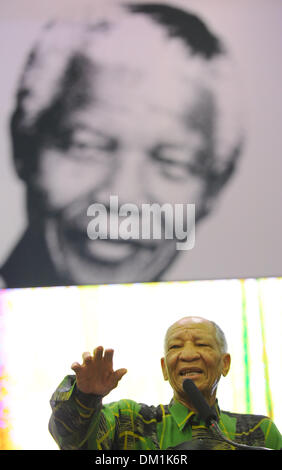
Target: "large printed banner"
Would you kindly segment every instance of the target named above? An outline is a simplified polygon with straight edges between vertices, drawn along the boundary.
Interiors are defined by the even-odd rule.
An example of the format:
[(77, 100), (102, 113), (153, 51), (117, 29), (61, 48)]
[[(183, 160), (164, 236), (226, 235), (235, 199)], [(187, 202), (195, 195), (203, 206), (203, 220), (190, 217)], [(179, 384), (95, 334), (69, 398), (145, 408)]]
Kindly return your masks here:
[(274, 0), (200, 0), (128, 2), (121, 7), (117, 1), (97, 0), (51, 0), (47, 4), (33, 0), (11, 0), (0, 5), (0, 53), (1, 57), (0, 120), (0, 204), (1, 224), (0, 243), (1, 287), (22, 287), (130, 283), (143, 282), (281, 276), (282, 256), (281, 247), (282, 151), (282, 65), (282, 3)]

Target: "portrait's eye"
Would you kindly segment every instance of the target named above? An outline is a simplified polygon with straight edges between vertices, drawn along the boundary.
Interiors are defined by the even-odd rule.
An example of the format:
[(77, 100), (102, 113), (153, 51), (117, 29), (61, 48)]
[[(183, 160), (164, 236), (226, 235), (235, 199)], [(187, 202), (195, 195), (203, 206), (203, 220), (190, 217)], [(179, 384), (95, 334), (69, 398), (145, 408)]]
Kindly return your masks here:
[(189, 156), (183, 147), (179, 147), (170, 145), (158, 145), (151, 153), (151, 159), (157, 164), (162, 175), (169, 179), (176, 180), (186, 180), (189, 168), (188, 162)]
[(66, 132), (62, 134), (61, 145), (68, 157), (84, 162), (102, 162), (109, 159), (117, 148), (116, 140), (100, 133), (92, 130), (82, 128), (78, 128), (70, 132)]

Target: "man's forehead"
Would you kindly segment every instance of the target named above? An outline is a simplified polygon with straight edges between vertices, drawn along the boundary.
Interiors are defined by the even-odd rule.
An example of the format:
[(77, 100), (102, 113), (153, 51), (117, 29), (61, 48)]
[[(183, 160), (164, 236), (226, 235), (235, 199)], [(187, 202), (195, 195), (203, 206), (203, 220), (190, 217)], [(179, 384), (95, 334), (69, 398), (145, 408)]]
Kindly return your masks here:
[(199, 334), (204, 332), (207, 334), (214, 334), (214, 329), (213, 325), (210, 321), (205, 319), (201, 317), (186, 317), (179, 320), (170, 326), (166, 334), (166, 341), (173, 337), (185, 332), (192, 332), (195, 334)]

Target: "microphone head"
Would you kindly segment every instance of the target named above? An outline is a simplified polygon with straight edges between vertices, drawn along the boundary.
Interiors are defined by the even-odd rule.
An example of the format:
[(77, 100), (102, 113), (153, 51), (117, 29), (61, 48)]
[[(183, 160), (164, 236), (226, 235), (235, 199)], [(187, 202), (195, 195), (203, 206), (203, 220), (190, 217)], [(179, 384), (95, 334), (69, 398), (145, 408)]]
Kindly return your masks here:
[(211, 423), (211, 421), (218, 421), (218, 416), (211, 408), (206, 401), (204, 397), (193, 381), (190, 379), (185, 379), (183, 382), (183, 390), (187, 395), (190, 401), (193, 406), (198, 412), (200, 416), (205, 422), (209, 426)]

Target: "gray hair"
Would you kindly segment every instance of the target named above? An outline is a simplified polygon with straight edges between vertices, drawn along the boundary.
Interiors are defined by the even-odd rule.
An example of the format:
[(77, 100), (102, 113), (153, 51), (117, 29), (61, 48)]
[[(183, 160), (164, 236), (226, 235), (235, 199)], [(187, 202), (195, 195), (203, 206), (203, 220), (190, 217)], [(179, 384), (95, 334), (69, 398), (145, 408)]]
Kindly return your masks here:
[(218, 324), (213, 321), (210, 321), (210, 323), (214, 326), (216, 338), (219, 345), (222, 353), (227, 353), (228, 349), (228, 345), (227, 342), (226, 337), (223, 331), (219, 326)]

